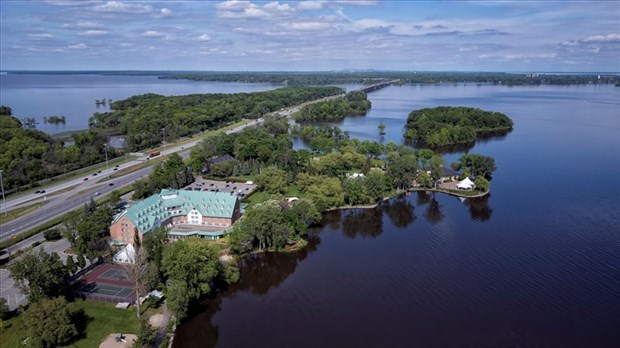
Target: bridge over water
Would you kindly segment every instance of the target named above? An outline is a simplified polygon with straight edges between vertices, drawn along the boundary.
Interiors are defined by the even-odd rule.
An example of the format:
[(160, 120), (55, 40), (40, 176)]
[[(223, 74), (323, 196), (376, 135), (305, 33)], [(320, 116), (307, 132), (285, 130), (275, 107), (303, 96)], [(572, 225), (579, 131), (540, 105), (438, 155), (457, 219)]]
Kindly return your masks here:
[(400, 82), (400, 79), (396, 79), (394, 80), (386, 81), (366, 86), (358, 88), (354, 91), (362, 91), (366, 93), (369, 93), (386, 87)]

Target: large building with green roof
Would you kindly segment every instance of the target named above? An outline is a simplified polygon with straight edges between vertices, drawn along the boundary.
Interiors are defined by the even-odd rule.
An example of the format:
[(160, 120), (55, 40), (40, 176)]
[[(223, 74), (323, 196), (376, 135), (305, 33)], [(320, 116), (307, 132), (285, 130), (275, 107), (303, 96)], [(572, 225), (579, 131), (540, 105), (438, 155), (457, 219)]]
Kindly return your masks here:
[(196, 235), (207, 238), (214, 239), (218, 238), (227, 232), (241, 215), (241, 207), (237, 196), (232, 193), (204, 191), (178, 190), (169, 190), (165, 189), (160, 192), (130, 206), (115, 217), (111, 225), (110, 232), (113, 242), (119, 244), (133, 243), (134, 237), (134, 230), (138, 231), (141, 237), (160, 226), (166, 227), (169, 231), (170, 238), (182, 238)]

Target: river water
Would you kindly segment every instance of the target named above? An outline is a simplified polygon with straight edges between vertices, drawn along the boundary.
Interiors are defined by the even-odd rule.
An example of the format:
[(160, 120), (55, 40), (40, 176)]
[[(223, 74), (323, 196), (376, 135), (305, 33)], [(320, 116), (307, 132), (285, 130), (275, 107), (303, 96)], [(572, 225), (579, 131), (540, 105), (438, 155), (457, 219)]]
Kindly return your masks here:
[[(264, 254), (243, 261), (241, 281), (193, 309), (193, 316), (178, 328), (174, 347), (234, 347), (257, 346), (286, 347), (507, 347), (613, 347), (620, 343), (620, 94), (620, 89), (612, 86), (539, 86), (515, 87), (461, 84), (428, 86), (393, 86), (368, 94), (373, 106), (366, 117), (352, 117), (336, 124), (357, 138), (401, 143), (406, 116), (413, 109), (443, 105), (463, 105), (504, 112), (515, 121), (514, 130), (507, 135), (479, 142), (469, 151), (493, 156), (499, 166), (491, 183), (492, 194), (486, 198), (461, 200), (450, 196), (414, 193), (389, 200), (375, 209), (335, 211), (325, 214), (322, 225), (312, 229), (309, 247), (295, 254)], [(168, 95), (247, 92), (272, 89), (275, 85), (159, 80), (151, 76), (49, 75), (1, 75), (0, 104), (11, 106), (16, 116), (39, 118), (38, 129), (51, 133), (87, 128), (88, 117), (97, 110), (94, 100), (106, 97), (116, 100), (139, 94), (154, 93)], [(43, 125), (42, 116), (67, 115), (66, 125)], [(387, 134), (380, 138), (377, 127), (383, 121)], [(459, 152), (446, 154), (449, 163), (461, 156)]]
[[(468, 85), (394, 86), (369, 94), (373, 107), (366, 117), (351, 117), (337, 124), (357, 138), (401, 142), (405, 118), (412, 109), (442, 105), (463, 105), (504, 112), (515, 121), (514, 130), (506, 136), (478, 143), (469, 151), (494, 156), (499, 167), (491, 183), (492, 193), (487, 198), (462, 200), (442, 194), (414, 193), (389, 200), (375, 209), (335, 211), (325, 214), (322, 225), (312, 230), (310, 247), (292, 255), (265, 254), (243, 261), (241, 281), (194, 309), (194, 316), (178, 327), (174, 347), (235, 347), (258, 346), (283, 347), (531, 347), (612, 347), (620, 343), (620, 101), (620, 89), (612, 86), (563, 86), (511, 87)], [(387, 126), (385, 138), (379, 139), (377, 126), (381, 120)], [(459, 158), (460, 152), (446, 155), (449, 161)]]

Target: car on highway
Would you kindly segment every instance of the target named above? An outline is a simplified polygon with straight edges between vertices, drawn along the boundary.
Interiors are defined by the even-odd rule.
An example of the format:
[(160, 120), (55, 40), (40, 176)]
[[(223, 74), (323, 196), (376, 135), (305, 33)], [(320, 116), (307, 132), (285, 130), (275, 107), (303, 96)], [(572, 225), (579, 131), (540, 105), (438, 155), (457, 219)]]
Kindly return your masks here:
[(39, 190), (38, 190), (34, 192), (34, 194), (38, 194), (42, 192)]
[(97, 176), (97, 173), (93, 173), (92, 176)]
[(115, 184), (111, 182), (107, 184), (109, 185), (107, 186), (112, 186)]
[(115, 171), (116, 171), (119, 169), (117, 168), (112, 169)]
[(40, 193), (42, 194), (46, 192), (45, 190), (41, 190)]
[(101, 173), (103, 171), (100, 170), (96, 173)]
[(94, 195), (96, 196), (100, 195), (100, 192), (95, 192)]
[(88, 177), (86, 177), (82, 180), (87, 181), (88, 179)]

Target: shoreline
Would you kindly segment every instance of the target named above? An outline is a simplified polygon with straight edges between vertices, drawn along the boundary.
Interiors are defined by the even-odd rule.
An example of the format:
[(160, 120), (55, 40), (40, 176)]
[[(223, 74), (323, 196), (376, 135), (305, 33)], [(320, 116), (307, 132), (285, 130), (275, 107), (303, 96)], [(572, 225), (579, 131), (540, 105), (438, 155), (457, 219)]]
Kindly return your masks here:
[[(438, 188), (424, 188), (420, 187), (416, 188), (411, 188), (404, 191), (399, 191), (394, 195), (385, 197), (376, 203), (375, 204), (361, 205), (345, 205), (328, 209), (320, 213), (338, 210), (353, 209), (372, 209), (377, 207), (381, 203), (396, 197), (400, 194), (405, 193), (423, 191), (431, 191), (435, 192), (442, 193), (453, 196), (463, 198), (476, 198), (483, 197), (489, 194), (490, 190), (483, 192), (479, 192), (475, 194), (466, 194), (455, 191), (451, 191)], [(471, 191), (462, 191), (465, 192), (473, 192)]]

